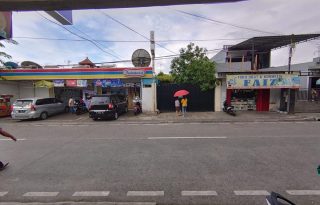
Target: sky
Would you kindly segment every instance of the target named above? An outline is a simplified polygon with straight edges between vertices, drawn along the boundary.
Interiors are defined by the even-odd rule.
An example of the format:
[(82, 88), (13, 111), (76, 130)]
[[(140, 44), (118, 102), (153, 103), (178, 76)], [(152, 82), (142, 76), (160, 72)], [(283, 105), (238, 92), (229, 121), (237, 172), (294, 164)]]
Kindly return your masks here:
[[(63, 28), (47, 20), (43, 16), (51, 20), (56, 21), (43, 11), (13, 12), (13, 38), (20, 44), (14, 45), (5, 43), (6, 48), (2, 49), (13, 57), (13, 62), (33, 61), (41, 65), (57, 65), (76, 64), (87, 57), (92, 61), (96, 63), (130, 60), (133, 52), (141, 48), (150, 51), (150, 43), (145, 38), (149, 38), (151, 29), (155, 32), (155, 40), (160, 42), (156, 46), (156, 56), (178, 55), (180, 49), (187, 46), (191, 42), (207, 49), (209, 59), (213, 56), (225, 45), (233, 45), (252, 37), (273, 35), (269, 33), (282, 34), (320, 33), (319, 21), (320, 17), (320, 0), (248, 0), (243, 2), (233, 3), (186, 5), (178, 6), (156, 7), (121, 9), (85, 10), (73, 11), (73, 25), (63, 26), (70, 31), (91, 40), (120, 41), (141, 41), (139, 42), (95, 42), (102, 50), (88, 41), (73, 41), (29, 39), (24, 37), (63, 39), (81, 39)], [(298, 44), (294, 52), (292, 63), (308, 62), (319, 55), (320, 40), (314, 40), (309, 42)], [(288, 47), (272, 51), (271, 66), (286, 65), (288, 61)], [(166, 73), (170, 72), (170, 63), (172, 59), (156, 60), (155, 68), (156, 72), (162, 71)], [(202, 19), (179, 12), (183, 11), (194, 14), (204, 16), (211, 19), (266, 32), (259, 32)], [(141, 34), (141, 36), (109, 18), (106, 14), (117, 20)], [(133, 67), (131, 62), (116, 63), (118, 67)], [(209, 41), (194, 41), (196, 40), (211, 40)], [(171, 41), (173, 40), (187, 40), (185, 41)], [(162, 40), (172, 40), (165, 42)]]

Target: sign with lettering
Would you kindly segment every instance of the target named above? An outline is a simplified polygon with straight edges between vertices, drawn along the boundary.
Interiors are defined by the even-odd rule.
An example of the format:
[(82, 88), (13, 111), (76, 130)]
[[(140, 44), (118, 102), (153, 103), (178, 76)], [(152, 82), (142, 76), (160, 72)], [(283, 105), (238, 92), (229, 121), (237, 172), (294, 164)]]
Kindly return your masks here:
[(65, 81), (63, 80), (53, 80), (54, 87), (64, 87), (65, 85)]
[(131, 70), (127, 69), (123, 71), (123, 74), (128, 77), (143, 77), (145, 74), (145, 70)]
[(285, 88), (298, 89), (300, 86), (300, 78), (298, 75), (288, 74), (245, 74), (241, 75), (227, 75), (227, 89), (274, 89)]

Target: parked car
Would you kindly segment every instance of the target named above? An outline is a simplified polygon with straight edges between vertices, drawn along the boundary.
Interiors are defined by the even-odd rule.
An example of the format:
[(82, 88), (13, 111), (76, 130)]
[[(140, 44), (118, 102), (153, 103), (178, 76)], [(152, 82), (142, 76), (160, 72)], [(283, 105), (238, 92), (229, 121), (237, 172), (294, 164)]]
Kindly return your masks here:
[(12, 119), (17, 119), (21, 120), (26, 119), (37, 119), (39, 118), (43, 120), (47, 119), (48, 117), (49, 116), (64, 112), (68, 112), (69, 108), (66, 103), (64, 103), (61, 101), (55, 98), (26, 98), (22, 99), (19, 99), (14, 102), (11, 114)]
[(89, 116), (94, 120), (111, 118), (116, 120), (120, 114), (128, 112), (128, 103), (126, 97), (122, 95), (114, 94), (116, 95), (96, 95), (92, 96), (91, 102), (89, 110)]

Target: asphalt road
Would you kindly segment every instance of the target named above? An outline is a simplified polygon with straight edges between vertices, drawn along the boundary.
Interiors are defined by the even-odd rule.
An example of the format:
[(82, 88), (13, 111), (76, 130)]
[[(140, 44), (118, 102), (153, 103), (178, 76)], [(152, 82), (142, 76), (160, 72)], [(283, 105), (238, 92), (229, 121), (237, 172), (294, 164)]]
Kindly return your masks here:
[(273, 191), (280, 193), (301, 205), (320, 204), (320, 177), (315, 170), (320, 163), (320, 122), (279, 122), (203, 124), (199, 123), (179, 124), (130, 124), (110, 122), (82, 123), (73, 124), (63, 123), (47, 123), (43, 120), (34, 122), (7, 123), (0, 125), (21, 139), (16, 143), (4, 139), (0, 140), (0, 160), (10, 162), (10, 166), (0, 173), (0, 202), (43, 202), (82, 201), (95, 202), (99, 201), (118, 202), (124, 201), (137, 202), (156, 202), (160, 204), (205, 204), (216, 205), (251, 204), (255, 205), (266, 204), (264, 195)]

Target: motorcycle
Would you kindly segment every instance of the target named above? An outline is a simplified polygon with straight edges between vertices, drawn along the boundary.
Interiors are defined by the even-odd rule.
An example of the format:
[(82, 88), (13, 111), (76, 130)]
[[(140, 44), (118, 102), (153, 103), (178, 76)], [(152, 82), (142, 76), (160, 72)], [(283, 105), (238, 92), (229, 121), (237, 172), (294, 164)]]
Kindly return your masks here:
[(80, 100), (76, 100), (75, 103), (75, 113), (78, 115), (88, 112), (88, 110), (85, 103), (84, 102)]
[(142, 113), (142, 111), (141, 98), (140, 100), (137, 96), (136, 99), (135, 97), (133, 101), (134, 105), (134, 115), (138, 115), (138, 114)]
[(224, 104), (223, 111), (227, 113), (228, 114), (233, 115), (231, 116), (236, 116), (236, 114), (232, 106), (229, 106), (226, 102), (225, 100)]
[(268, 196), (266, 197), (267, 205), (297, 205), (295, 204), (289, 200), (277, 193), (273, 192)]

